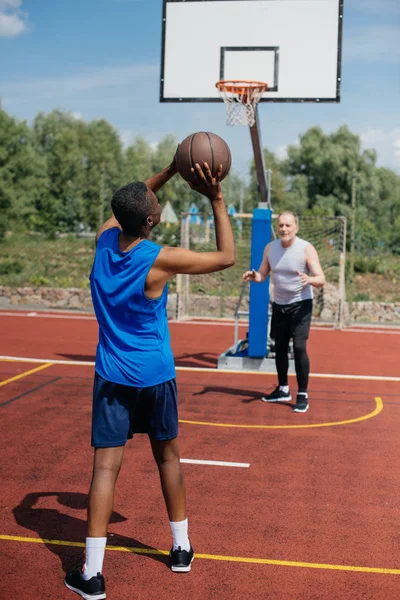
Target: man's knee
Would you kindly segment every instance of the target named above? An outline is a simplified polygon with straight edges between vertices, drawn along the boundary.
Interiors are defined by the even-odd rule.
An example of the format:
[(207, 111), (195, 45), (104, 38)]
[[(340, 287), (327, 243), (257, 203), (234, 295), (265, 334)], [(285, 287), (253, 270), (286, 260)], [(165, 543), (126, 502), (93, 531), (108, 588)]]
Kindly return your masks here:
[(296, 338), (296, 336), (293, 340), (293, 345), (294, 353), (297, 354), (306, 353), (307, 340), (308, 339), (303, 337), (299, 338)]
[(124, 451), (123, 445), (118, 447), (102, 448), (96, 448), (95, 452), (94, 465), (94, 471), (100, 471), (113, 473), (118, 475), (121, 467)]

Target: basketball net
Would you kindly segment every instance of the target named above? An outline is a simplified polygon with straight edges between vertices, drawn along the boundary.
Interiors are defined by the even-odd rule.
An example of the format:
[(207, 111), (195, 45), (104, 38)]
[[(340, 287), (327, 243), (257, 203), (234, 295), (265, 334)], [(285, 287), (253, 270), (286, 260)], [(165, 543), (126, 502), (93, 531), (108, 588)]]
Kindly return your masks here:
[(256, 121), (256, 106), (261, 99), (264, 93), (268, 88), (267, 83), (255, 81), (220, 81), (216, 83), (216, 87), (218, 88), (220, 95), (226, 106), (227, 111), (226, 124), (230, 126), (243, 125), (253, 126)]

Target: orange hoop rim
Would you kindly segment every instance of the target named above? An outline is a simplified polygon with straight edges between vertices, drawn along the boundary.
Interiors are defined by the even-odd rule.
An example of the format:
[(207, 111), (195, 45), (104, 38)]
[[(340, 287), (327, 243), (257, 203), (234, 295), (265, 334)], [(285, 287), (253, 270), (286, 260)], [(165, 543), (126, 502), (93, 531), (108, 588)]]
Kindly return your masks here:
[(236, 93), (242, 91), (246, 89), (251, 91), (256, 89), (262, 91), (268, 91), (268, 84), (265, 82), (245, 80), (221, 80), (216, 83), (216, 86), (220, 92)]

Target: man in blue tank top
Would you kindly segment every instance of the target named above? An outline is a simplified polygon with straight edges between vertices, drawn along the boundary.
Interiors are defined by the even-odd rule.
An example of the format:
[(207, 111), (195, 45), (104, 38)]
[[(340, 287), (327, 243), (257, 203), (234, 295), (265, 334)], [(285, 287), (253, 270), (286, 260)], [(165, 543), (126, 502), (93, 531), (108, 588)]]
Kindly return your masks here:
[(290, 211), (284, 211), (278, 217), (278, 239), (271, 242), (265, 247), (263, 259), (258, 271), (252, 270), (244, 273), (243, 281), (263, 282), (272, 271), (274, 287), (274, 300), (272, 308), (271, 336), (275, 341), (275, 359), (278, 376), (278, 385), (272, 393), (261, 397), (266, 402), (291, 401), (291, 396), (288, 384), (288, 354), (290, 338), (293, 339), (294, 356), (298, 390), (294, 411), (304, 413), (309, 407), (307, 391), (310, 367), (306, 346), (310, 328), (312, 313), (313, 287), (322, 287), (326, 281), (316, 249), (308, 242), (296, 236), (299, 228), (297, 216)]
[(95, 598), (99, 600), (106, 597), (102, 570), (109, 520), (112, 513), (115, 485), (121, 467), (125, 443), (136, 433), (147, 433), (159, 472), (162, 490), (172, 531), (171, 568), (174, 572), (190, 572), (194, 553), (188, 537), (185, 485), (181, 469), (178, 443), (178, 416), (174, 361), (171, 349), (167, 319), (167, 281), (177, 273), (200, 274), (222, 270), (234, 265), (235, 255), (233, 235), (220, 184), (222, 164), (214, 178), (207, 164), (196, 164), (192, 171), (197, 182), (189, 186), (209, 198), (214, 215), (217, 249), (211, 252), (198, 253), (182, 248), (161, 247), (149, 240), (151, 231), (160, 221), (161, 207), (155, 194), (177, 172), (175, 160), (165, 170), (145, 181), (128, 184), (115, 193), (111, 202), (113, 215), (100, 229), (96, 237), (96, 251), (90, 281), (93, 304), (99, 327), (99, 339), (96, 355), (92, 423), (92, 445), (95, 449), (93, 473), (89, 496), (85, 564), (66, 574), (65, 585), (86, 599)]

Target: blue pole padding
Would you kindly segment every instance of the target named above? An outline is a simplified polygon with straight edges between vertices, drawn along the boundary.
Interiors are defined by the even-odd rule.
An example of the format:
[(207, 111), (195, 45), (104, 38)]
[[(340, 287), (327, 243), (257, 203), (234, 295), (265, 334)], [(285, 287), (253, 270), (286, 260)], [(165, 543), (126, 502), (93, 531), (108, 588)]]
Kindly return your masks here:
[[(270, 297), (269, 292), (269, 276), (264, 283), (250, 283), (249, 329), (248, 338), (248, 356), (255, 358), (264, 358), (267, 354), (268, 318), (269, 301)], [(261, 264), (265, 247), (271, 240), (272, 209), (256, 208), (253, 213), (252, 228), (251, 257), (250, 269), (258, 270)]]

